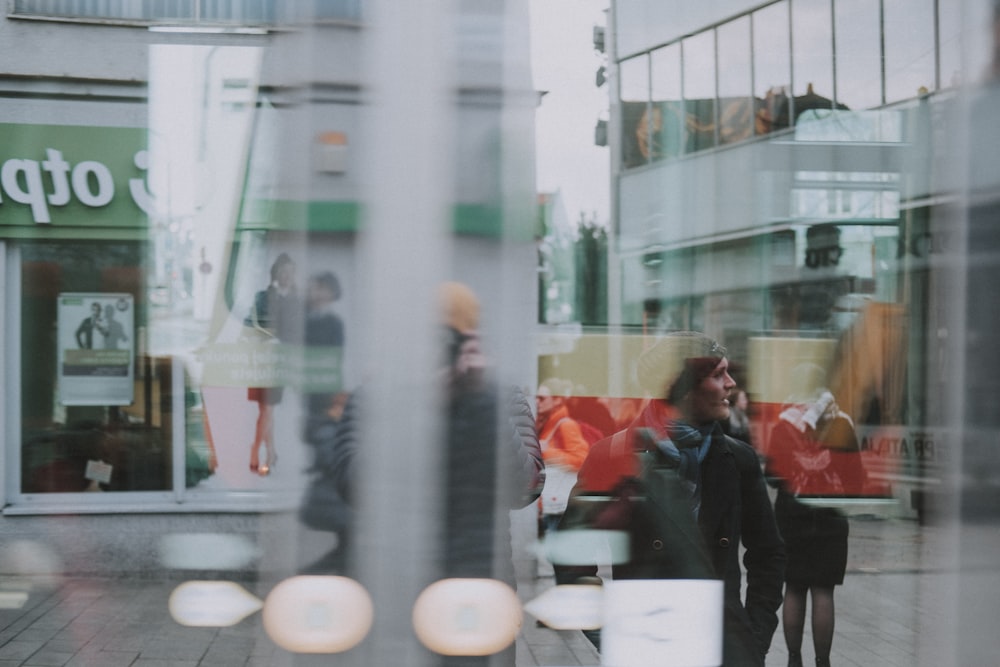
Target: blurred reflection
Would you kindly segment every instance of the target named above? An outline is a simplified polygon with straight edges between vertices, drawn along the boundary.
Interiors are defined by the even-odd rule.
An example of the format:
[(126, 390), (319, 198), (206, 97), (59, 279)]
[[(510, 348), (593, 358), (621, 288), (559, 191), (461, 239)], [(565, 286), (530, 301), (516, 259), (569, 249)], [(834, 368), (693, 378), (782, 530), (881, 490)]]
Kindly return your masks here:
[(337, 653), (347, 651), (361, 642), (370, 631), (374, 615), (373, 603), (369, 594), (358, 582), (340, 576), (296, 576), (283, 581), (273, 588), (265, 600), (262, 613), (264, 627), (269, 637), (282, 648), (297, 653)]
[(421, 642), (436, 653), (461, 659), (461, 664), (454, 659), (446, 660), (448, 665), (464, 664), (468, 657), (489, 655), (500, 652), (512, 644), (520, 627), (522, 615), (520, 603), (513, 589), (496, 580), (463, 578), (438, 581), (423, 591), (414, 605), (413, 614), (414, 628)]
[(804, 363), (793, 369), (794, 392), (789, 398), (770, 437), (768, 471), (778, 491), (774, 512), (788, 553), (783, 616), (783, 625), (790, 667), (803, 665), (801, 652), (807, 599), (811, 595), (812, 607), (811, 624), (816, 663), (818, 667), (829, 666), (835, 619), (834, 587), (843, 584), (847, 560), (849, 524), (846, 516), (836, 507), (824, 506), (840, 497), (862, 495), (866, 479), (852, 419), (838, 407), (834, 397), (826, 387), (826, 373), (816, 364)]
[[(443, 460), (446, 488), (443, 499), (443, 543), (439, 571), (445, 578), (497, 578), (513, 588), (515, 584), (509, 526), (497, 526), (498, 511), (525, 507), (539, 498), (543, 476), (543, 462), (531, 408), (521, 389), (499, 387), (483, 351), (478, 333), (480, 310), (478, 297), (465, 284), (450, 282), (442, 285), (439, 292), (443, 345), (440, 378), (444, 401), (446, 446)], [(336, 492), (351, 506), (363, 501), (358, 483), (358, 456), (366, 443), (360, 441), (360, 421), (369, 418), (361, 389), (350, 397), (339, 420), (326, 434), (330, 441), (321, 443), (319, 451), (327, 451), (329, 474)], [(512, 488), (498, 488), (498, 480), (508, 481)], [(355, 558), (364, 559), (365, 553), (357, 553)]]
[(753, 444), (749, 417), (748, 415), (749, 401), (746, 391), (743, 387), (737, 386), (730, 395), (730, 414), (728, 420), (722, 423), (723, 430), (726, 434), (748, 444)]
[[(353, 423), (353, 418), (343, 419), (349, 398), (348, 392), (317, 391), (306, 395), (304, 438), (312, 453), (308, 485), (299, 510), (299, 518), (308, 528), (333, 533), (337, 541), (330, 551), (304, 568), (304, 572), (336, 574), (345, 572), (348, 547), (347, 539), (351, 531), (352, 511), (337, 489), (336, 472), (337, 437), (354, 437), (347, 430)], [(311, 276), (307, 294), (307, 313), (305, 340), (309, 352), (316, 351), (323, 354), (342, 349), (345, 342), (343, 322), (332, 305), (341, 298), (341, 287), (338, 277), (328, 270)]]
[[(249, 335), (275, 342), (296, 342), (301, 331), (299, 323), (302, 309), (295, 280), (295, 264), (289, 255), (281, 253), (270, 268), (271, 281), (266, 289), (257, 292), (251, 312), (243, 322), (249, 329)], [(281, 387), (248, 387), (247, 399), (258, 404), (258, 413), (253, 441), (251, 445), (249, 469), (260, 476), (269, 475), (277, 460), (274, 438), (274, 407), (281, 402), (283, 391)], [(260, 449), (264, 447), (264, 461), (260, 462)]]
[(543, 536), (550, 530), (555, 529), (565, 510), (570, 492), (576, 482), (578, 471), (589, 451), (589, 444), (583, 433), (581, 423), (569, 415), (569, 403), (572, 392), (572, 382), (558, 378), (549, 378), (541, 383), (536, 394), (537, 412), (536, 427), (545, 465), (545, 481), (540, 502), (540, 515), (539, 537)]
[[(709, 337), (697, 332), (677, 332), (665, 335), (637, 359), (639, 383), (654, 397), (627, 428), (595, 444), (579, 473), (577, 483), (559, 531), (586, 529), (627, 531), (631, 536), (630, 559), (612, 566), (614, 579), (720, 579), (724, 581), (724, 665), (762, 665), (777, 624), (777, 610), (781, 603), (785, 556), (758, 459), (752, 447), (724, 435), (719, 424), (729, 418), (729, 395), (734, 388), (725, 349)], [(596, 574), (598, 567), (560, 566), (556, 568), (557, 581), (565, 585)], [(743, 562), (747, 570), (746, 602), (741, 601), (740, 545), (746, 548)], [(672, 606), (685, 603), (671, 599)]]

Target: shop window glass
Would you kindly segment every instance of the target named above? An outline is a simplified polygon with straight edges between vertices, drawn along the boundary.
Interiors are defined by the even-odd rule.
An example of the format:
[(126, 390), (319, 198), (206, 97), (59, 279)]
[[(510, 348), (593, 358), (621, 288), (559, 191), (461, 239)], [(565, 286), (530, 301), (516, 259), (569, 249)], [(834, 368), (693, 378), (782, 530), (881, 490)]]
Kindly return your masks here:
[(720, 144), (734, 143), (753, 137), (754, 106), (752, 92), (752, 85), (750, 17), (743, 17), (717, 27), (718, 61), (718, 94), (719, 102), (718, 135)]
[(804, 106), (831, 109), (834, 92), (833, 73), (833, 35), (831, 25), (831, 9), (830, 0), (795, 0), (791, 6), (792, 18), (792, 47), (794, 106), (792, 124), (796, 121)]
[(683, 81), (683, 92), (685, 105), (687, 133), (686, 152), (694, 152), (713, 147), (716, 143), (716, 81), (715, 32), (710, 30), (685, 39), (682, 43)]
[(649, 62), (647, 54), (636, 57), (622, 62), (619, 68), (622, 117), (622, 161), (624, 167), (635, 167), (648, 163), (653, 152), (653, 143), (657, 129), (649, 107)]
[(681, 56), (679, 42), (656, 50), (651, 53), (651, 85), (654, 117), (658, 120), (661, 128), (659, 133), (658, 152), (654, 154), (653, 159), (677, 156), (682, 152), (685, 128), (681, 86)]
[(789, 31), (788, 2), (780, 2), (769, 6), (751, 15), (753, 36), (753, 75), (756, 110), (755, 117), (755, 134), (764, 134), (788, 126), (791, 62)]
[(879, 107), (883, 102), (880, 21), (878, 0), (835, 0), (836, 76), (836, 101), (852, 109), (865, 109)]
[(885, 80), (887, 103), (915, 97), (923, 90), (928, 91), (935, 90), (934, 4), (931, 0), (884, 0)]
[(146, 348), (145, 334), (148, 317), (142, 245), (133, 243), (41, 243), (22, 245), (21, 380), (21, 493), (32, 494), (108, 491), (167, 491), (172, 485), (173, 398), (172, 365), (168, 358), (155, 358), (142, 353)]

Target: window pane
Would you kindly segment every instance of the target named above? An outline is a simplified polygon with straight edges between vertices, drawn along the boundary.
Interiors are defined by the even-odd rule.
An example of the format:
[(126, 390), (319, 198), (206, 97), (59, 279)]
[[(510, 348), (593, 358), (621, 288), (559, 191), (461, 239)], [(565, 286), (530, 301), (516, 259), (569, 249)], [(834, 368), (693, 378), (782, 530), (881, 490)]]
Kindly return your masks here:
[(25, 244), (21, 253), (22, 282), (21, 335), (23, 368), (31, 370), (21, 375), (22, 493), (75, 493), (89, 491), (168, 491), (172, 482), (172, 368), (169, 357), (156, 358), (139, 352), (148, 348), (141, 338), (148, 325), (143, 259), (146, 249), (136, 243), (60, 243)]
[(885, 71), (886, 75), (886, 101), (889, 103), (917, 96), (921, 88), (929, 91), (935, 89), (934, 36), (933, 0), (884, 0)]
[(938, 0), (938, 11), (940, 75), (941, 79), (940, 86), (944, 88), (956, 86), (961, 82), (962, 61), (961, 22), (961, 0)]
[(878, 107), (882, 102), (879, 9), (879, 0), (835, 0), (836, 71), (837, 101), (855, 110)]
[(649, 161), (651, 154), (650, 146), (651, 142), (648, 113), (649, 87), (649, 62), (646, 54), (622, 62), (619, 69), (622, 116), (622, 161), (625, 168), (642, 165)]
[(756, 116), (756, 133), (763, 134), (788, 125), (787, 110), (787, 95), (790, 90), (790, 76), (791, 75), (788, 2), (780, 2), (752, 14), (753, 39), (754, 94), (759, 106)]
[(681, 88), (681, 49), (678, 43), (654, 51), (651, 55), (652, 71), (651, 77), (653, 108), (652, 114), (660, 129), (658, 135), (658, 151), (654, 152), (653, 159), (679, 155), (682, 151), (684, 136), (684, 119)]
[(707, 31), (683, 40), (683, 90), (688, 130), (687, 147), (688, 153), (715, 146), (715, 107), (716, 87), (715, 54), (715, 31)]
[[(832, 99), (834, 90), (833, 79), (833, 57), (830, 0), (795, 0), (791, 6), (792, 16), (793, 90), (796, 97), (811, 93)], [(796, 104), (795, 115), (801, 112)]]
[(744, 140), (753, 136), (753, 104), (751, 74), (750, 18), (747, 16), (724, 24), (717, 29), (718, 50), (719, 102), (720, 106), (719, 119), (719, 141), (723, 144)]

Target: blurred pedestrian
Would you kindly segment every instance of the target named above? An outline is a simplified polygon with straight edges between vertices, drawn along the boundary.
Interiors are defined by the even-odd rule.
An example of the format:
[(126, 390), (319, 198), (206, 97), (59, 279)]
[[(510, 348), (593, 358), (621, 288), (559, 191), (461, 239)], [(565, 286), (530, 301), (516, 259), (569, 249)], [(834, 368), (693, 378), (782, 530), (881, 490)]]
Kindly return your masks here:
[[(778, 622), (777, 610), (781, 603), (785, 555), (757, 455), (751, 447), (723, 434), (720, 424), (729, 418), (729, 395), (736, 384), (730, 376), (724, 347), (697, 331), (666, 334), (637, 360), (639, 380), (653, 397), (628, 428), (592, 446), (559, 531), (588, 527), (629, 532), (628, 559), (611, 564), (614, 579), (719, 579), (723, 581), (723, 665), (762, 667)], [(596, 566), (558, 565), (557, 582), (565, 585), (596, 574)], [(613, 498), (601, 511), (592, 508), (601, 496)], [(740, 553), (747, 572), (744, 598)]]
[(753, 446), (750, 422), (748, 414), (749, 402), (746, 391), (741, 387), (737, 387), (733, 390), (730, 402), (730, 417), (722, 423), (725, 434)]
[[(270, 271), (270, 282), (266, 289), (257, 291), (251, 311), (243, 323), (260, 338), (269, 342), (299, 342), (303, 317), (303, 307), (298, 295), (295, 279), (296, 264), (287, 253), (281, 253), (272, 264)], [(251, 447), (249, 468), (253, 473), (263, 476), (269, 475), (278, 459), (274, 439), (274, 408), (281, 402), (283, 391), (281, 386), (248, 387), (247, 398), (258, 404), (258, 415)], [(264, 461), (260, 459), (261, 449), (264, 449)]]
[(577, 473), (587, 456), (590, 446), (584, 436), (579, 423), (570, 415), (568, 402), (572, 393), (572, 382), (558, 378), (548, 378), (540, 384), (536, 394), (537, 413), (536, 426), (545, 466), (545, 483), (540, 500), (540, 521), (539, 534), (543, 535), (549, 530), (555, 529), (566, 507), (569, 495), (577, 480)]
[[(441, 286), (439, 296), (442, 318), (442, 359), (441, 376), (444, 399), (445, 444), (443, 456), (444, 474), (442, 575), (448, 577), (495, 578), (515, 586), (509, 526), (497, 525), (498, 509), (524, 508), (538, 499), (544, 477), (544, 465), (534, 425), (534, 416), (524, 392), (514, 387), (501, 388), (482, 349), (478, 333), (480, 301), (465, 284), (450, 282)], [(365, 419), (363, 390), (352, 393), (336, 430), (332, 464), (337, 491), (352, 506), (359, 502), (356, 470), (357, 456), (363, 446), (357, 421)], [(497, 480), (504, 480), (509, 486), (500, 487)]]
[(788, 560), (782, 620), (790, 667), (802, 667), (802, 647), (807, 601), (812, 603), (811, 624), (816, 666), (829, 667), (835, 624), (834, 587), (843, 584), (847, 563), (849, 524), (847, 518), (835, 505), (841, 498), (863, 494), (865, 478), (853, 422), (838, 406), (834, 396), (825, 388), (825, 371), (813, 364), (800, 364), (793, 372), (794, 392), (787, 400), (769, 439), (767, 471), (770, 482), (778, 489), (775, 504), (776, 518), (788, 552)]

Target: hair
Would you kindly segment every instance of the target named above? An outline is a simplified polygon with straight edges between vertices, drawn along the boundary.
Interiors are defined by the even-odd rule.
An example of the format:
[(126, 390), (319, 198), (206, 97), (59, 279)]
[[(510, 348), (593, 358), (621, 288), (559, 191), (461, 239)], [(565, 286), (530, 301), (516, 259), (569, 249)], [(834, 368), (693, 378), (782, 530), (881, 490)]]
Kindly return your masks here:
[(330, 271), (324, 271), (314, 276), (312, 279), (314, 283), (327, 289), (331, 292), (333, 300), (338, 300), (341, 296), (341, 289), (339, 281), (336, 275)]
[(653, 396), (661, 398), (671, 405), (676, 405), (703, 380), (710, 375), (726, 355), (726, 350), (713, 339), (699, 332), (686, 331), (668, 333), (641, 355), (637, 365), (637, 378), (641, 386)]
[(681, 402), (688, 393), (696, 387), (716, 369), (722, 359), (722, 357), (702, 357), (684, 359), (684, 367), (679, 376), (669, 388), (665, 398), (666, 402), (672, 405), (676, 405)]
[(290, 264), (294, 266), (294, 262), (287, 253), (282, 252), (275, 260), (271, 267), (270, 271), (271, 281), (277, 280), (279, 271), (286, 265)]

